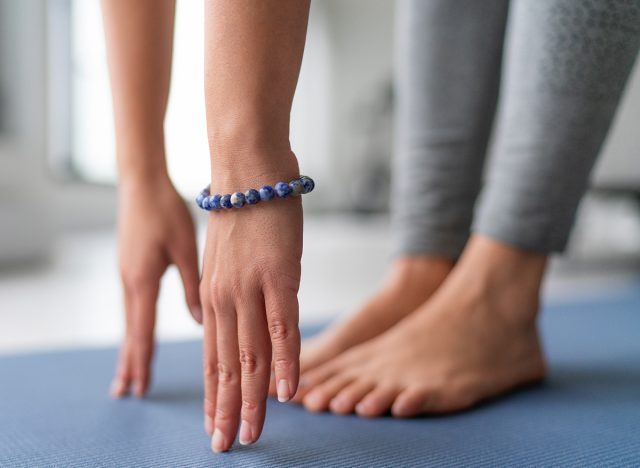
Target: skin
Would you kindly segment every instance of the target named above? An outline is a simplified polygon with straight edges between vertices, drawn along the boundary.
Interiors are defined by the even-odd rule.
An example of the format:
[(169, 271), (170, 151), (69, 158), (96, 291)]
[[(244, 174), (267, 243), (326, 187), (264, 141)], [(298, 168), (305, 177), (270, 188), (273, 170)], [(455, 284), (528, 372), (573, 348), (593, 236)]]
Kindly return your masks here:
[(469, 408), (484, 400), (501, 395), (517, 387), (537, 382), (544, 377), (545, 367), (536, 324), (539, 307), (539, 295), (547, 261), (546, 257), (510, 247), (483, 236), (473, 235), (460, 260), (435, 293), (418, 308), (386, 331), (329, 359), (304, 373), (304, 383), (295, 399), (312, 411), (329, 410), (337, 414), (355, 413), (367, 417), (381, 416), (389, 412), (398, 417), (455, 412)]
[(377, 336), (390, 328), (424, 303), (439, 287), (453, 268), (454, 262), (448, 258), (425, 255), (420, 256), (402, 256), (394, 261), (383, 283), (371, 298), (364, 303), (357, 311), (329, 327), (319, 335), (303, 342), (301, 357), (301, 372), (303, 373), (325, 362), (352, 347)]
[(114, 108), (119, 178), (118, 192), (119, 196), (118, 225), (120, 275), (123, 283), (126, 323), (126, 333), (120, 349), (120, 356), (111, 390), (113, 397), (122, 397), (131, 390), (140, 398), (147, 392), (150, 381), (150, 370), (154, 347), (154, 328), (160, 280), (171, 263), (178, 267), (184, 286), (188, 308), (197, 321), (203, 320), (198, 291), (199, 277), (194, 227), (188, 208), (171, 183), (166, 168), (163, 125), (169, 89), (175, 5), (173, 1), (141, 0), (130, 2), (123, 0), (104, 0), (102, 4)]
[[(245, 444), (256, 442), (263, 428), (272, 356), (280, 400), (287, 401), (297, 390), (299, 371), (298, 291), (302, 248), (302, 208), (300, 199), (278, 200), (240, 212), (212, 213), (209, 218), (202, 279), (199, 286), (194, 226), (187, 208), (171, 184), (165, 163), (163, 126), (169, 87), (175, 2), (151, 0), (103, 0), (103, 10), (115, 114), (120, 190), (119, 228), (121, 272), (125, 294), (126, 334), (112, 390), (113, 396), (123, 396), (133, 384), (136, 395), (142, 396), (149, 386), (155, 312), (160, 279), (171, 262), (180, 268), (189, 307), (196, 320), (204, 322), (205, 429), (212, 437), (213, 451), (229, 450), (242, 420), (239, 440)], [(211, 191), (225, 193), (289, 180), (299, 175), (298, 164), (289, 144), (289, 115), (304, 48), (309, 2), (297, 0), (271, 0), (262, 2), (210, 0), (205, 3), (205, 94), (211, 165)]]
[[(294, 395), (298, 387), (300, 343), (297, 294), (300, 280), (300, 261), (302, 250), (302, 209), (300, 197), (287, 200), (277, 200), (240, 210), (211, 213), (209, 217), (200, 294), (202, 300), (204, 328), (205, 429), (212, 435), (212, 449), (217, 452), (229, 450), (240, 426), (240, 443), (249, 444), (257, 440), (263, 428), (272, 357), (279, 400), (286, 401)], [(217, 193), (229, 193), (293, 178), (299, 175), (298, 164), (289, 144), (289, 116), (303, 52), (310, 2), (298, 0), (267, 0), (259, 2), (248, 0), (206, 0), (205, 8), (205, 94), (211, 163), (211, 191)]]

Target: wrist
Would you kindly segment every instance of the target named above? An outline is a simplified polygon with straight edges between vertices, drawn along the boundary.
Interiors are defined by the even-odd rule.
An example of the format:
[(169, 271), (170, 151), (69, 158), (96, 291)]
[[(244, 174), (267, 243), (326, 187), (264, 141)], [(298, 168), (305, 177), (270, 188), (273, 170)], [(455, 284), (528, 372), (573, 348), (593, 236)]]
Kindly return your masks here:
[(282, 179), (289, 179), (299, 176), (298, 160), (290, 148), (288, 119), (264, 116), (258, 110), (249, 114), (240, 112), (232, 117), (228, 116), (221, 119), (211, 119), (208, 126), (209, 147), (210, 151), (212, 190), (229, 191), (257, 185), (272, 184)]
[(167, 171), (165, 167), (136, 167), (135, 169), (125, 170), (121, 170), (119, 178), (118, 189), (121, 192), (159, 191), (167, 187), (173, 187)]
[(264, 185), (272, 185), (280, 181), (288, 181), (300, 175), (298, 162), (294, 153), (288, 148), (284, 149), (246, 148), (240, 150), (236, 148), (217, 158), (212, 158), (211, 165), (211, 192), (222, 193), (241, 191), (251, 188), (258, 189)]

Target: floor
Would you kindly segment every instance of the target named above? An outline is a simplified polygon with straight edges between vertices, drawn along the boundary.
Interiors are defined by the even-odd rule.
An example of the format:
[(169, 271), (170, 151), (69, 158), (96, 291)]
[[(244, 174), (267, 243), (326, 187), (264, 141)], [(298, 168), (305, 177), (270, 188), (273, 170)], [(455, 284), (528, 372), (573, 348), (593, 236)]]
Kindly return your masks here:
[[(69, 234), (61, 239), (47, 263), (0, 271), (0, 354), (85, 346), (103, 346), (117, 343), (123, 329), (121, 295), (117, 273), (115, 237), (112, 230)], [(301, 324), (308, 325), (326, 321), (357, 306), (380, 282), (391, 256), (390, 233), (387, 217), (355, 217), (343, 215), (313, 215), (305, 218), (305, 241), (300, 296)], [(588, 265), (567, 259), (553, 263), (544, 291), (545, 300), (553, 303), (600, 295), (608, 289), (623, 287), (637, 279), (637, 267), (613, 265)], [(182, 291), (177, 272), (173, 267), (164, 278), (159, 303), (158, 334), (159, 340), (170, 341), (181, 340), (201, 336), (201, 329), (191, 319), (184, 304)]]

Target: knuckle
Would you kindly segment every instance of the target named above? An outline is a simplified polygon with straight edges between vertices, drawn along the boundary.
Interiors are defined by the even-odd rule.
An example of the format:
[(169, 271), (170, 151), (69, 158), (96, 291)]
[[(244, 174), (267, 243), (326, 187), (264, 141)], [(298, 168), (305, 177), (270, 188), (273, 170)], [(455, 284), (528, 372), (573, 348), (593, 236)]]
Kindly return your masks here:
[(223, 424), (227, 424), (232, 423), (234, 418), (230, 412), (225, 409), (218, 406), (215, 410), (215, 417), (216, 425), (219, 423)]
[(289, 291), (296, 292), (299, 290), (300, 280), (300, 265), (299, 264), (287, 266), (285, 269), (282, 266), (274, 267), (269, 264), (260, 267), (260, 269), (257, 273), (264, 284), (280, 291)]
[(273, 341), (284, 341), (289, 337), (290, 333), (290, 329), (287, 323), (283, 319), (279, 318), (273, 318), (269, 324), (269, 329), (271, 337)]
[(129, 291), (134, 293), (143, 290), (153, 283), (154, 279), (153, 275), (149, 273), (148, 269), (135, 268), (133, 269), (123, 269), (121, 272), (122, 281), (125, 288)]
[(203, 365), (203, 369), (205, 377), (216, 377), (218, 374), (218, 366), (216, 363), (209, 361), (205, 361)]
[(291, 360), (284, 358), (279, 358), (274, 360), (274, 370), (281, 371), (288, 370), (291, 364)]
[(240, 351), (240, 362), (243, 373), (248, 374), (253, 374), (257, 371), (259, 366), (258, 361), (256, 355), (252, 350), (244, 349)]
[(254, 401), (249, 400), (247, 399), (243, 399), (242, 404), (242, 411), (249, 412), (255, 412), (258, 408), (258, 404)]
[(232, 367), (224, 363), (218, 363), (217, 369), (218, 371), (218, 378), (220, 383), (224, 385), (231, 385), (237, 381), (237, 376)]

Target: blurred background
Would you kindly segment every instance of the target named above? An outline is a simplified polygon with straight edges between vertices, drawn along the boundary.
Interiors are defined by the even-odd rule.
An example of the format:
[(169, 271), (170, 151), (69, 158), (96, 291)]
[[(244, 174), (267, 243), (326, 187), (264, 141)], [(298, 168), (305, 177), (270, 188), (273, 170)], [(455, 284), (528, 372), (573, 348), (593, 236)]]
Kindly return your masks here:
[[(122, 302), (117, 273), (115, 237), (116, 179), (113, 125), (99, 0), (0, 0), (0, 353), (116, 343), (122, 332)], [(300, 297), (302, 325), (325, 321), (356, 306), (379, 284), (391, 256), (388, 204), (394, 100), (392, 95), (394, 2), (386, 0), (327, 0), (313, 3), (306, 50), (292, 117), (292, 147), (299, 157), (302, 170), (316, 179), (317, 193), (305, 200), (305, 249)], [(567, 255), (554, 261), (544, 294), (548, 301), (573, 300), (623, 288), (640, 277), (640, 67), (637, 63), (593, 178), (592, 188), (584, 201)], [(203, 0), (182, 0), (178, 1), (171, 97), (166, 124), (168, 162), (173, 181), (186, 199), (193, 199), (203, 184), (202, 174), (209, 172), (203, 96)], [(171, 269), (164, 280), (159, 305), (158, 338), (172, 340), (199, 336), (200, 330), (189, 318), (176, 270)], [(379, 189), (374, 197), (359, 198), (359, 188), (373, 184)], [(325, 189), (342, 181), (345, 193)], [(196, 212), (201, 242), (204, 217)]]

